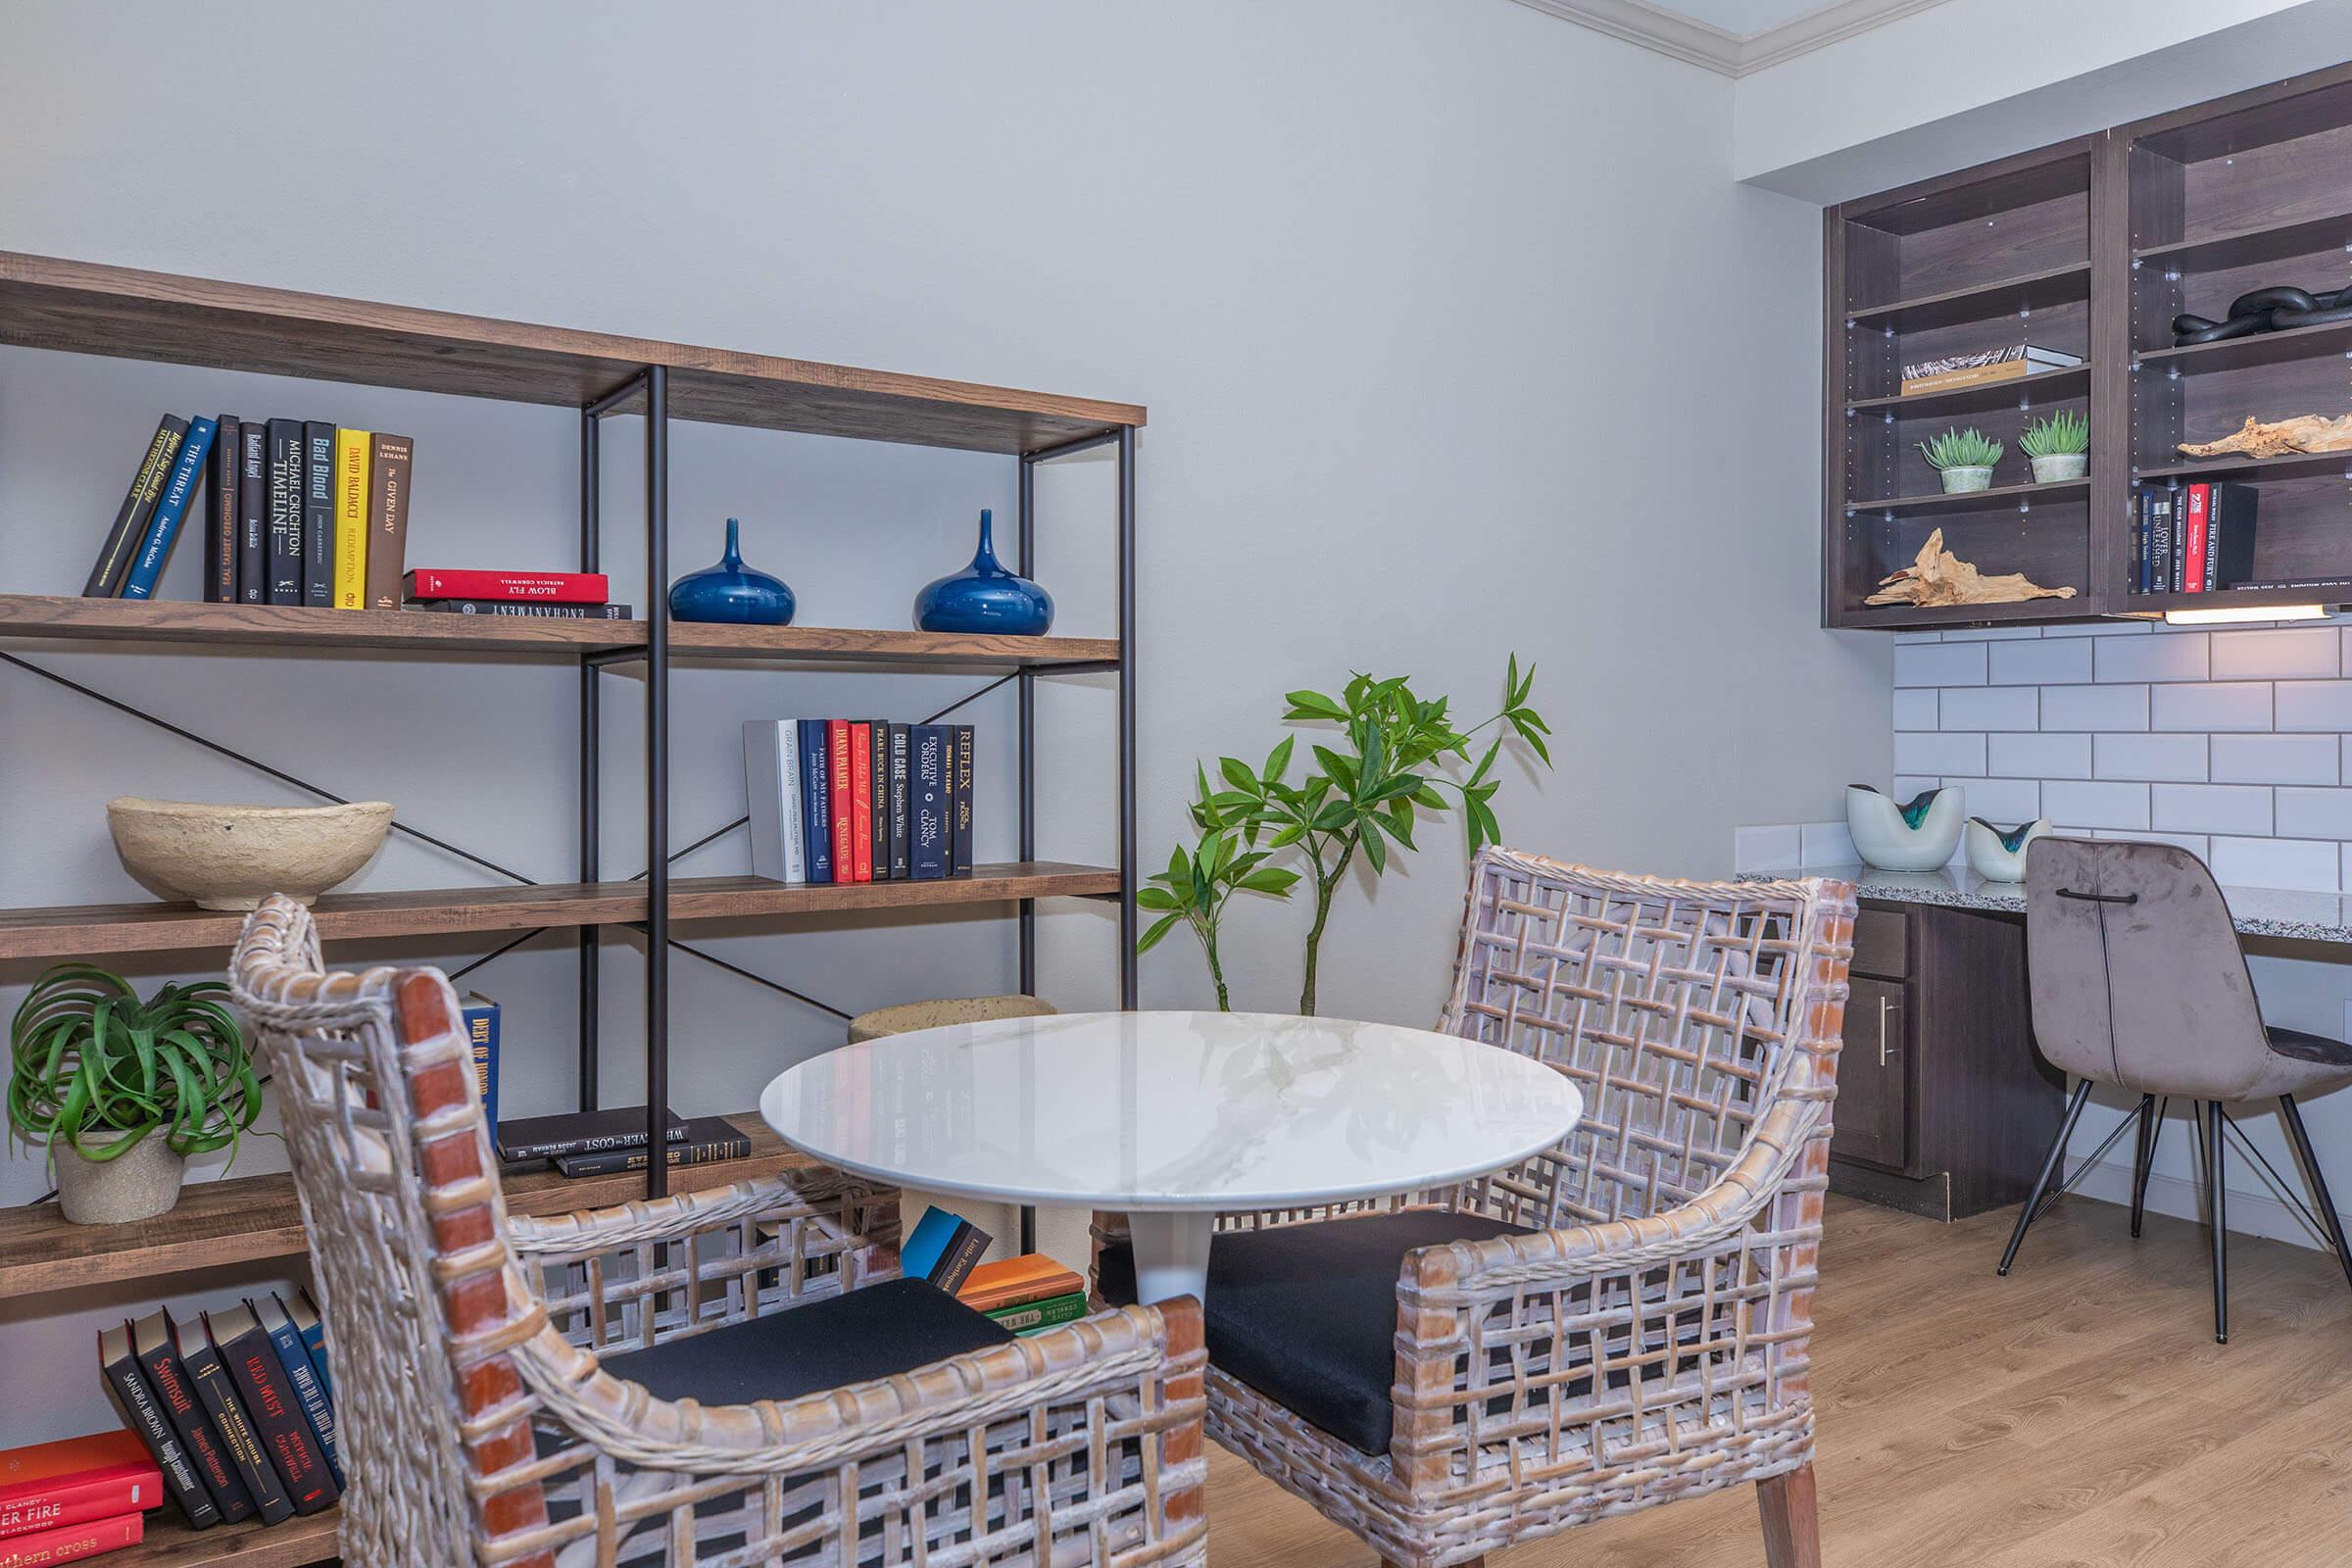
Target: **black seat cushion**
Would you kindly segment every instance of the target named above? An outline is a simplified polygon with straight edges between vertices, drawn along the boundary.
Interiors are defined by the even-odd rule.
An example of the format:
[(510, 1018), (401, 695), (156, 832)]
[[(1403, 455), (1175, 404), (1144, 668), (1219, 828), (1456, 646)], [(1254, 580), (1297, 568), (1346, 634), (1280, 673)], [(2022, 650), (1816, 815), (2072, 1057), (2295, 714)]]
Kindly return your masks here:
[(2352, 1044), (2294, 1029), (2265, 1024), (2270, 1048), (2276, 1054), (2325, 1065), (2352, 1068)]
[(899, 1279), (642, 1349), (601, 1357), (606, 1372), (638, 1383), (663, 1399), (693, 1398), (707, 1405), (744, 1403), (762, 1398), (781, 1400), (906, 1371), (963, 1352), (1010, 1343), (1016, 1336), (924, 1280)]
[[(1392, 1436), (1397, 1280), (1404, 1254), (1421, 1247), (1532, 1233), (1525, 1228), (1478, 1216), (1430, 1211), (1411, 1211), (1216, 1235), (1211, 1248), (1204, 1309), (1206, 1347), (1217, 1367), (1322, 1430), (1369, 1455), (1388, 1452)], [(1105, 1300), (1122, 1305), (1134, 1300), (1134, 1263), (1129, 1247), (1106, 1247), (1100, 1259), (1100, 1285)]]

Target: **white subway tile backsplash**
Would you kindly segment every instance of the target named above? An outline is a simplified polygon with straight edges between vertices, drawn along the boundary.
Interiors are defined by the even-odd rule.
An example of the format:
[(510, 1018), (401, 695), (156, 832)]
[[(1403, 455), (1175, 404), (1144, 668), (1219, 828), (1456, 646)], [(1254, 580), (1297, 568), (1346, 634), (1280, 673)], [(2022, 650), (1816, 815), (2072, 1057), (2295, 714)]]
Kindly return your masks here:
[(1985, 682), (1986, 645), (1983, 644), (1937, 644), (1898, 645), (1895, 650), (1894, 684), (1899, 687), (1982, 685)]
[(2207, 861), (2218, 881), (2233, 885), (2335, 892), (2341, 884), (2342, 858), (2338, 842), (2265, 838), (2217, 837), (2212, 840)]
[(2033, 821), (2041, 815), (2040, 795), (2043, 786), (2034, 779), (1954, 778), (1944, 782), (1962, 786), (1968, 812), (2004, 827)]
[(2208, 835), (2171, 832), (2128, 830), (2095, 830), (2092, 836), (2098, 839), (2137, 842), (2150, 842), (2170, 844), (2188, 851), (2202, 858), (2208, 858), (2210, 841)]
[(1998, 686), (1952, 688), (1939, 692), (1939, 728), (1948, 731), (2032, 731), (2039, 728), (2039, 692), (2034, 686), (1999, 687)]
[(2150, 785), (2141, 783), (2075, 781), (2046, 781), (2042, 788), (2042, 813), (2054, 821), (2088, 828), (2144, 829), (2150, 827)]
[[(2089, 778), (2092, 774), (2093, 736), (2085, 734), (2020, 734), (1998, 733), (1988, 735), (1986, 772), (1993, 776), (2043, 779)], [(2058, 694), (2045, 693), (2045, 709), (2050, 698)]]
[(1983, 775), (1986, 757), (1985, 735), (1982, 733), (1928, 733), (1900, 732), (1894, 738), (1894, 766), (1898, 773)]
[(1800, 824), (1800, 856), (1805, 866), (1844, 865), (1858, 862), (1859, 858), (1843, 821)]
[(2273, 832), (2273, 791), (2264, 786), (2160, 783), (2152, 785), (2150, 826), (2160, 830), (2214, 834), (2266, 835)]
[(2281, 836), (2352, 840), (2352, 789), (2342, 788), (2290, 786), (2277, 789), (2276, 832)]
[(2210, 656), (2211, 675), (2214, 680), (2334, 678), (2341, 670), (2341, 632), (2330, 627), (2217, 632), (2211, 635)]
[(2282, 731), (2352, 731), (2352, 680), (2289, 681), (2277, 684), (2276, 729)]
[(2151, 629), (2151, 622), (2139, 619), (2126, 620), (2108, 620), (2069, 625), (2051, 628), (2051, 636), (2062, 635), (2072, 637), (2101, 637), (2125, 635), (2147, 635)]
[(1800, 828), (1794, 824), (1737, 827), (1735, 834), (1735, 870), (1740, 871), (1779, 871), (1794, 869), (1803, 864)]
[(2094, 737), (2094, 776), (2103, 779), (2186, 781), (2205, 781), (2208, 767), (2208, 744), (2206, 735), (2128, 733), (2108, 733)]
[(2144, 685), (2044, 688), (2041, 720), (2045, 731), (2124, 731), (2148, 729), (2150, 716), (2150, 688)]
[(2093, 677), (2093, 642), (2089, 639), (2054, 636), (2037, 642), (1994, 645), (1989, 650), (1989, 680), (1996, 685), (2035, 685), (2088, 683)]
[(1893, 776), (1891, 795), (1899, 802), (1907, 803), (1920, 795), (1941, 787), (1941, 780), (1934, 776), (1897, 774)]
[(1896, 688), (1893, 692), (1894, 729), (1935, 731), (1938, 726), (1937, 691), (1934, 688)]
[(2339, 781), (2339, 737), (2333, 735), (2230, 733), (2210, 737), (2210, 776), (2214, 782), (2328, 785)]
[(2194, 684), (2158, 685), (2151, 689), (2151, 727), (2161, 732), (2268, 731), (2274, 726), (2273, 684), (2265, 682), (2207, 682)]
[(2156, 682), (2207, 680), (2209, 673), (2209, 635), (2202, 633), (2152, 637), (2142, 640), (2104, 640), (2095, 644), (2095, 678), (2100, 682)]

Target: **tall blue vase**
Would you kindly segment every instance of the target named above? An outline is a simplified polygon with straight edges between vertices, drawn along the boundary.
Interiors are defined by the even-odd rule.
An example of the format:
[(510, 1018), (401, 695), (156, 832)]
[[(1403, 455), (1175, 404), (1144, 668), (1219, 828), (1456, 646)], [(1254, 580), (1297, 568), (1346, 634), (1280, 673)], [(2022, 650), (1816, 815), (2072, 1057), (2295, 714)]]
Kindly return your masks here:
[(1054, 600), (1040, 585), (1004, 568), (993, 554), (993, 512), (984, 509), (980, 514), (978, 551), (968, 568), (928, 584), (916, 597), (914, 608), (916, 625), (923, 631), (1035, 636), (1044, 634), (1053, 623)]
[(726, 519), (725, 552), (718, 564), (681, 577), (670, 587), (668, 602), (671, 618), (682, 621), (764, 625), (789, 625), (796, 611), (796, 599), (789, 587), (777, 577), (746, 566), (741, 557), (738, 518)]

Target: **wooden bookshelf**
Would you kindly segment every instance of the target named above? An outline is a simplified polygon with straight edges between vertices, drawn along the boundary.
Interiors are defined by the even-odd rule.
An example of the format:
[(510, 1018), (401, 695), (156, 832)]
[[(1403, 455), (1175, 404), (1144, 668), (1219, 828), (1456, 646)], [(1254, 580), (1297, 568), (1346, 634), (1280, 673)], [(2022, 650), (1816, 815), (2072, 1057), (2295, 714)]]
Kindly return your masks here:
[(142, 1543), (103, 1555), (106, 1568), (301, 1568), (337, 1559), (339, 1507), (263, 1527), (257, 1520), (217, 1526), (201, 1531), (191, 1530), (170, 1505), (149, 1514)]
[(2087, 480), (2043, 483), (2026, 483), (1996, 486), (1981, 491), (1958, 493), (1935, 492), (1874, 500), (1867, 499), (1848, 502), (1848, 512), (1888, 514), (1950, 513), (1989, 510), (2014, 512), (2063, 501), (2081, 501), (2087, 493)]

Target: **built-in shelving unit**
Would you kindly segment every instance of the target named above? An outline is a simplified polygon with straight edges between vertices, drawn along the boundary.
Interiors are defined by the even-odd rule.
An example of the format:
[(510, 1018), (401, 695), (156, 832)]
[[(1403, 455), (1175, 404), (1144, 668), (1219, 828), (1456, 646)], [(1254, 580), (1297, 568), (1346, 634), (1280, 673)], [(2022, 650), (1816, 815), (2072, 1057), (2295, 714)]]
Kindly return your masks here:
[[(2342, 525), (2352, 491), (2352, 453), (2187, 461), (2177, 447), (2226, 436), (2247, 418), (2352, 413), (2352, 322), (2337, 322), (2176, 348), (2170, 321), (2183, 312), (2219, 318), (2238, 294), (2279, 282), (2326, 292), (2352, 281), (2352, 67), (2339, 67), (1837, 207), (1826, 214), (1825, 625), (1895, 628), (2085, 618), (2185, 608), (2253, 608), (2352, 600), (2352, 590), (2243, 589), (2192, 595), (2135, 594), (2128, 580), (2135, 486), (2211, 478), (2257, 485), (2256, 581), (2352, 577), (2352, 533)], [(1988, 573), (2023, 571), (2039, 583), (2077, 587), (2076, 598), (1938, 611), (1863, 605), (1881, 577), (1908, 563), (1937, 526), (1951, 549)], [(2084, 357), (2084, 366), (1905, 398), (1896, 385), (1901, 364), (2027, 341)], [(2075, 487), (2030, 487), (2015, 438), (2027, 420), (2064, 406), (2085, 415), (2093, 430), (2088, 478)], [(1953, 422), (1973, 423), (2009, 446), (1988, 498), (1941, 496), (1915, 444)]]

